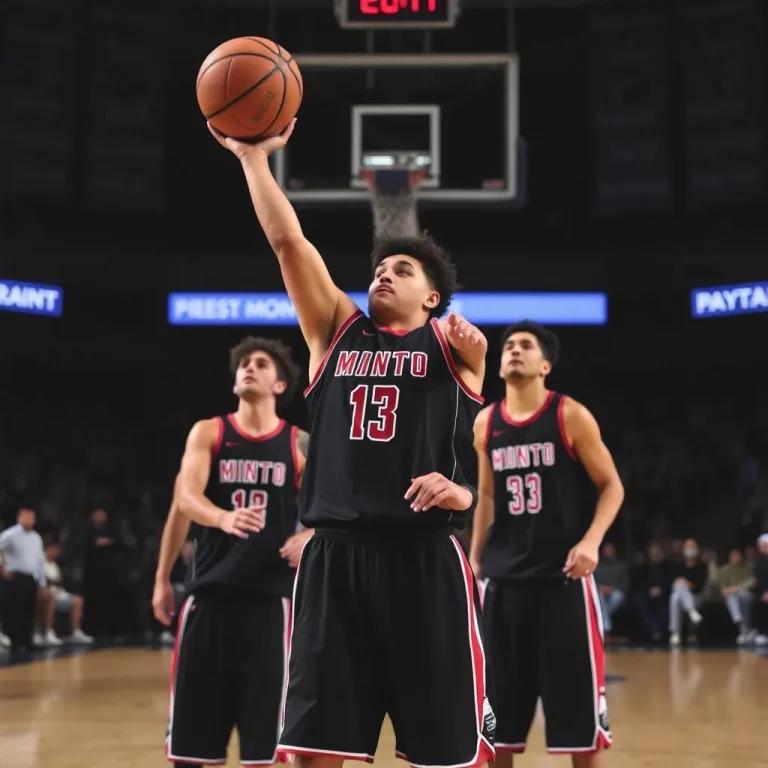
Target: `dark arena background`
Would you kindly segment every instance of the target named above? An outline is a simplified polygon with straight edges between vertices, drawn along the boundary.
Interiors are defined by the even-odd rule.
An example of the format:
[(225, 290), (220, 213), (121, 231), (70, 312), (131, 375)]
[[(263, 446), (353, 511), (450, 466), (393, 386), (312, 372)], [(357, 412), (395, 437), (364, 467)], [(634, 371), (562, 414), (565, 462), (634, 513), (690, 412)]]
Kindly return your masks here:
[[(37, 530), (55, 554), (65, 587), (83, 612), (79, 633), (71, 634), (71, 605), (57, 612), (49, 632), (39, 604), (33, 649), (12, 651), (4, 629), (0, 634), (0, 765), (4, 768), (145, 768), (162, 765), (173, 638), (153, 617), (151, 603), (159, 540), (188, 431), (194, 422), (235, 408), (227, 351), (247, 334), (280, 337), (292, 347), (306, 379), (308, 356), (273, 254), (256, 220), (238, 162), (211, 138), (195, 97), (195, 79), (203, 58), (224, 40), (250, 35), (276, 40), (297, 58), (305, 83), (294, 138), (273, 160), (273, 170), (341, 289), (366, 296), (375, 216), (416, 199), (419, 223), (454, 255), (463, 287), (454, 305), (489, 336), (485, 399), (499, 399), (505, 390), (497, 374), (502, 326), (521, 318), (537, 320), (559, 333), (563, 355), (548, 384), (583, 402), (596, 416), (625, 483), (626, 497), (597, 573), (608, 637), (608, 705), (615, 742), (606, 763), (620, 768), (763, 766), (768, 748), (768, 636), (730, 608), (768, 603), (768, 588), (750, 578), (768, 522), (768, 7), (762, 0), (338, 0), (5, 0), (0, 13), (0, 529), (14, 527), (20, 507), (34, 509)], [(671, 649), (664, 596), (656, 620), (648, 614), (647, 553), (658, 543), (665, 563), (681, 559), (686, 539), (709, 569), (696, 632)], [(562, 766), (569, 758), (546, 754), (539, 711), (522, 766)], [(385, 722), (376, 763), (394, 766), (392, 729)], [(303, 429), (308, 413), (299, 394), (282, 414)], [(3, 622), (14, 621), (6, 568), (0, 588)], [(109, 547), (96, 553), (94, 522), (105, 513)], [(364, 169), (400, 169), (366, 185)], [(735, 572), (748, 574), (741, 592), (726, 589)], [(382, 198), (385, 182), (401, 187), (399, 197)], [(427, 173), (408, 197), (417, 166)]]

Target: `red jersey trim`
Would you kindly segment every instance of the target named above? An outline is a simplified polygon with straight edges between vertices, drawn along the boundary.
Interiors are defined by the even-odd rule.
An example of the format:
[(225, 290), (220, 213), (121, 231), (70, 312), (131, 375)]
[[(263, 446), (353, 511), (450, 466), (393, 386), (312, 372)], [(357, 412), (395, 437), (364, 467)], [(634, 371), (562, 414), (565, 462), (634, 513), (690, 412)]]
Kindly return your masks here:
[(294, 479), (295, 489), (298, 491), (300, 487), (300, 479), (301, 477), (299, 469), (299, 454), (297, 441), (298, 439), (298, 427), (292, 424), (290, 439), (291, 449), (294, 467)]
[(212, 447), (212, 458), (216, 458), (219, 454), (223, 439), (224, 433), (224, 424), (223, 420), (221, 416), (217, 416), (216, 419), (218, 431), (217, 437)]
[(303, 391), (306, 398), (319, 381), (336, 346), (344, 334), (348, 329), (358, 318), (363, 316), (362, 311), (358, 309), (343, 322), (336, 331), (332, 340), (315, 374), (307, 388)]
[(537, 411), (528, 418), (522, 421), (516, 421), (510, 416), (507, 410), (506, 398), (501, 401), (501, 405), (500, 412), (505, 422), (514, 427), (522, 427), (527, 426), (535, 421), (544, 413), (551, 403), (555, 395), (554, 391), (549, 391), (544, 402)]
[(565, 426), (564, 415), (565, 396), (561, 396), (557, 408), (557, 418), (560, 435), (568, 453), (571, 458), (578, 461), (578, 458), (571, 443), (570, 443)]
[(438, 340), (446, 362), (451, 373), (454, 379), (467, 396), (481, 405), (484, 403), (484, 399), (481, 395), (474, 392), (468, 387), (461, 377), (457, 369), (450, 350), (450, 347), (440, 327), (437, 319), (434, 318), (429, 322)]
[(254, 436), (247, 433), (239, 426), (235, 418), (235, 413), (227, 414), (227, 420), (232, 427), (238, 434), (240, 436), (250, 442), (263, 442), (274, 438), (281, 433), (285, 426), (285, 421), (280, 419), (277, 427), (269, 433), (259, 436)]

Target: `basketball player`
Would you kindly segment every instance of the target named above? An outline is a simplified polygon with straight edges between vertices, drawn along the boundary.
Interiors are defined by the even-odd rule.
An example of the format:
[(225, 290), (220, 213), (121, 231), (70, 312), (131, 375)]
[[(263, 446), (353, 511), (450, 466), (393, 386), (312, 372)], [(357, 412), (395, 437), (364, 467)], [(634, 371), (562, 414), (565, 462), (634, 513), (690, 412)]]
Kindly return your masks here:
[(294, 623), (285, 722), (279, 746), (297, 757), (300, 768), (339, 767), (345, 759), (372, 762), (385, 713), (389, 713), (395, 731), (397, 755), (417, 766), (473, 766), (491, 759), (494, 719), (485, 695), (485, 658), (475, 608), (476, 585), (469, 565), (451, 531), (464, 522), (476, 499), (476, 490), (464, 484), (457, 460), (461, 446), (470, 447), (472, 424), (480, 408), (487, 342), (479, 330), (456, 314), (440, 320), (456, 286), (455, 267), (429, 237), (381, 239), (374, 248), (368, 318), (333, 281), (318, 251), (305, 239), (294, 210), (271, 175), (267, 155), (284, 145), (293, 126), (283, 135), (252, 146), (216, 136), (241, 159), (258, 219), (277, 257), (310, 352), (310, 384), (305, 393), (310, 415), (310, 443), (300, 501), (300, 522), (316, 531), (303, 550), (294, 593)]
[(289, 399), (299, 374), (287, 348), (277, 340), (248, 337), (231, 350), (230, 360), (239, 404), (236, 413), (197, 422), (190, 431), (177, 482), (177, 509), (171, 511), (175, 531), (166, 538), (166, 547), (175, 557), (162, 557), (163, 567), (158, 576), (166, 605), (168, 573), (182, 544), (185, 525), (178, 512), (200, 526), (186, 599), (180, 610), (172, 671), (171, 702), (166, 744), (167, 758), (179, 764), (226, 763), (228, 743), (233, 726), (238, 728), (241, 765), (281, 763), (277, 747), (286, 683), (290, 629), (290, 600), (299, 552), (311, 531), (296, 535), (298, 486), (303, 470), (307, 435), (277, 417), (276, 406)]
[(555, 334), (527, 320), (508, 327), (503, 334), (500, 375), (506, 385), (506, 398), (481, 410), (475, 425), (475, 445), (479, 461), (478, 485), (479, 500), (474, 520), (470, 558), (476, 574), (486, 579), (483, 607), (483, 624), (493, 672), (492, 703), (498, 719), (496, 748), (498, 768), (511, 768), (513, 752), (523, 752), (539, 695), (543, 700), (548, 751), (572, 755), (575, 768), (591, 768), (602, 765), (601, 749), (612, 744), (605, 703), (604, 651), (600, 609), (593, 575), (602, 539), (615, 518), (623, 500), (623, 486), (594, 417), (582, 404), (546, 388), (545, 381), (557, 360), (559, 343)]

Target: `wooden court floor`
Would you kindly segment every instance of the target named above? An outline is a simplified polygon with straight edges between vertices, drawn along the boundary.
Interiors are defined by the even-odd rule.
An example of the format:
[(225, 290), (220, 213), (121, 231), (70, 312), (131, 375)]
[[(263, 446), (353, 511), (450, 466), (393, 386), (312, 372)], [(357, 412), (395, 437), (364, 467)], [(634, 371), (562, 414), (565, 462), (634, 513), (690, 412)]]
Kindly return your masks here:
[[(0, 767), (5, 768), (158, 768), (166, 765), (162, 750), (166, 714), (170, 652), (147, 649), (114, 649), (0, 669)], [(622, 679), (608, 684), (609, 713), (615, 741), (606, 764), (615, 768), (764, 768), (768, 763), (768, 658), (740, 651), (682, 651), (671, 653), (620, 652), (608, 656), (608, 674)], [(545, 755), (541, 720), (538, 716), (530, 738), (528, 752), (517, 760), (515, 765), (542, 768), (570, 765), (568, 758)], [(394, 760), (392, 727), (386, 722), (375, 763), (382, 768), (406, 768), (404, 763)], [(231, 747), (229, 765), (236, 765), (236, 736)]]

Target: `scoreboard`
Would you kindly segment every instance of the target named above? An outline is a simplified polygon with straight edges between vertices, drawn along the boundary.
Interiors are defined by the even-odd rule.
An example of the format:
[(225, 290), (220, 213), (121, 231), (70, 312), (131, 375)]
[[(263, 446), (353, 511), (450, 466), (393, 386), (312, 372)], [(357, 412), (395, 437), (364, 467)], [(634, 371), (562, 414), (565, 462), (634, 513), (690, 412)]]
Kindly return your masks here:
[(410, 29), (423, 30), (455, 27), (459, 0), (336, 0), (336, 14), (341, 28), (370, 30), (383, 29)]

